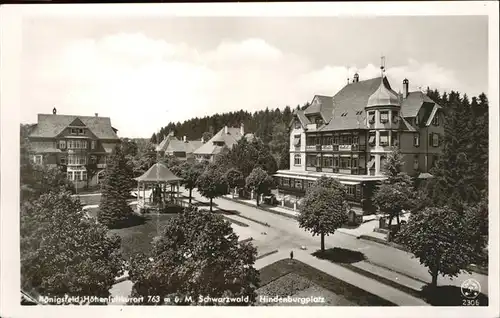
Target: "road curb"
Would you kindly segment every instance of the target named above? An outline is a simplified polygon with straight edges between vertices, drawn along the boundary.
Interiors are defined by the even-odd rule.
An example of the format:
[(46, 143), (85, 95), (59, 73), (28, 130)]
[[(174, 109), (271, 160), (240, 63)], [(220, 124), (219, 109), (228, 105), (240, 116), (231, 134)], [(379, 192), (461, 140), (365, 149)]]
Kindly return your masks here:
[(225, 197), (220, 197), (223, 199), (237, 203), (247, 206), (251, 207), (267, 212), (279, 215), (295, 220), (297, 220), (297, 217), (289, 214), (287, 213), (277, 211), (267, 208), (260, 206), (253, 205), (242, 201), (241, 200), (233, 199)]
[(278, 253), (279, 250), (275, 249), (277, 250), (275, 250), (268, 252), (262, 254), (256, 257), (256, 260), (259, 260), (263, 258), (271, 255), (274, 254)]

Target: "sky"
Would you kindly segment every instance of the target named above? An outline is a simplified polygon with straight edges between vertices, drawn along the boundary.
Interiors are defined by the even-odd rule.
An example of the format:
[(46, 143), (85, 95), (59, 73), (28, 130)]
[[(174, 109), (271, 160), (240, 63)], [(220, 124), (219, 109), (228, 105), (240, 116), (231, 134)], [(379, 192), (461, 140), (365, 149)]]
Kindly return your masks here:
[(380, 57), (385, 55), (386, 73), (394, 90), (402, 90), (402, 79), (408, 78), (411, 91), (430, 87), (445, 91), (456, 90), (475, 96), (488, 90), (488, 19), (483, 16), (347, 17), (164, 17), (67, 18), (36, 16), (24, 19), (22, 25), (22, 48), (20, 60), (21, 123), (36, 123), (37, 113), (51, 113), (54, 106), (60, 114), (112, 117), (111, 121), (121, 137), (147, 137), (170, 122), (184, 121), (191, 118), (243, 109), (252, 112), (260, 109), (301, 105), (312, 100), (315, 94), (334, 95), (358, 71), (361, 80), (379, 76)]

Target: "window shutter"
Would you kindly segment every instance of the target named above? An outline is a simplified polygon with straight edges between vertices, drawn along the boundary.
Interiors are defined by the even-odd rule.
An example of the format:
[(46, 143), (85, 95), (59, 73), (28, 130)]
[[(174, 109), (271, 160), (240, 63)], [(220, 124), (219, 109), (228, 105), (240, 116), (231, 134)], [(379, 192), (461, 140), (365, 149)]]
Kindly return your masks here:
[(440, 146), (442, 141), (441, 138), (441, 134), (438, 134), (438, 141), (437, 146), (439, 147)]
[(433, 134), (435, 133), (430, 133), (429, 136), (429, 141), (428, 142), (431, 147), (433, 144)]

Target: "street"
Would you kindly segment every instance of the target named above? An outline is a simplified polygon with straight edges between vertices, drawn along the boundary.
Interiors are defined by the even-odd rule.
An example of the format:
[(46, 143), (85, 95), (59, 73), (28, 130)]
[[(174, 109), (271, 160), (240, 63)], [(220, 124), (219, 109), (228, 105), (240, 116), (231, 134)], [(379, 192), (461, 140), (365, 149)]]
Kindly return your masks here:
[[(254, 243), (258, 248), (268, 251), (276, 249), (282, 250), (300, 249), (301, 246), (306, 246), (310, 254), (320, 248), (320, 240), (318, 236), (314, 237), (308, 232), (298, 227), (298, 222), (286, 217), (224, 199), (215, 199), (214, 202), (220, 209), (237, 211), (243, 216), (267, 223), (271, 226), (267, 228), (265, 239), (257, 239)], [(431, 278), (426, 267), (420, 264), (417, 258), (413, 258), (410, 253), (388, 246), (369, 241), (363, 240), (347, 234), (338, 232), (325, 238), (326, 249), (336, 247), (362, 252), (366, 257), (368, 261), (380, 266), (396, 271), (423, 281), (430, 282)], [(481, 289), (484, 294), (488, 295), (488, 276), (475, 273), (463, 273), (453, 279), (441, 276), (438, 280), (438, 285), (449, 285), (460, 286), (465, 279), (473, 278), (481, 284)], [(209, 202), (203, 197), (194, 189), (192, 194), (197, 201)], [(239, 220), (252, 226), (259, 224), (243, 219)]]

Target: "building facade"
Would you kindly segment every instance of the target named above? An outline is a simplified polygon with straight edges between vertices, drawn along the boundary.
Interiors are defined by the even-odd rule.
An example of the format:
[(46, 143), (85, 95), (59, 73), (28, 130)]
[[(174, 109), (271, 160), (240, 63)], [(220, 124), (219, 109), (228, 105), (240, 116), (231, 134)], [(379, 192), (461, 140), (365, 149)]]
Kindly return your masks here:
[(245, 134), (243, 123), (239, 128), (235, 127), (230, 127), (226, 126), (217, 132), (210, 140), (205, 143), (200, 147), (194, 151), (195, 159), (198, 161), (206, 161), (213, 162), (215, 157), (220, 153), (224, 151), (232, 148), (241, 138), (245, 138), (250, 141), (254, 139), (254, 135), (250, 133)]
[[(72, 181), (78, 189), (87, 185), (94, 186), (98, 184), (102, 178), (106, 163), (113, 150), (120, 142), (116, 129), (111, 126), (110, 117), (88, 116), (59, 115), (54, 107), (53, 114), (38, 114), (38, 121), (28, 138), (34, 164), (55, 167), (60, 166), (66, 171), (68, 180)], [(89, 180), (89, 174), (93, 174)], [(89, 173), (91, 169), (93, 173)]]
[(374, 211), (371, 199), (376, 183), (386, 179), (383, 173), (384, 161), (394, 146), (400, 148), (404, 161), (403, 170), (410, 175), (417, 177), (427, 174), (435, 163), (442, 147), (443, 129), (443, 116), (441, 107), (420, 91), (409, 92), (409, 82), (406, 78), (403, 82), (403, 94), (398, 94), (392, 89), (386, 76), (360, 81), (357, 73), (354, 79), (334, 96), (315, 96), (309, 106), (303, 110), (296, 110), (290, 126), (290, 169), (278, 171), (275, 176), (279, 192), (278, 199), (284, 205), (295, 209), (300, 208), (301, 199), (317, 178), (323, 175), (338, 179), (346, 188), (351, 205), (358, 213)]
[(177, 139), (172, 131), (166, 136), (160, 144), (156, 146), (156, 151), (160, 153), (161, 156), (173, 156), (182, 161), (189, 161), (194, 160), (194, 151), (201, 147), (203, 144), (202, 140), (196, 141), (188, 141), (185, 135), (182, 140)]

